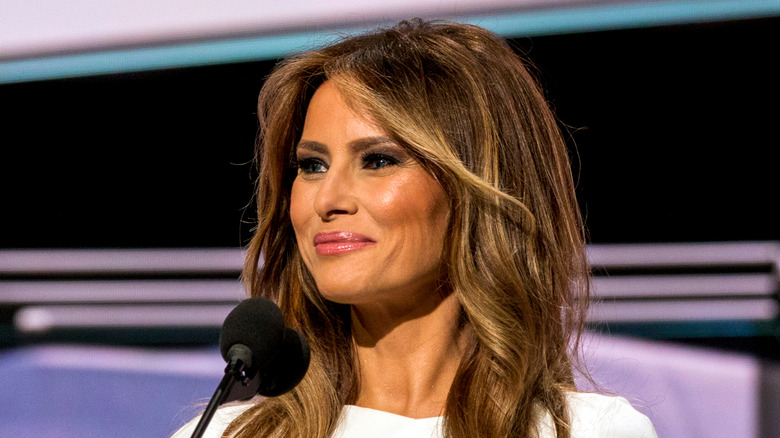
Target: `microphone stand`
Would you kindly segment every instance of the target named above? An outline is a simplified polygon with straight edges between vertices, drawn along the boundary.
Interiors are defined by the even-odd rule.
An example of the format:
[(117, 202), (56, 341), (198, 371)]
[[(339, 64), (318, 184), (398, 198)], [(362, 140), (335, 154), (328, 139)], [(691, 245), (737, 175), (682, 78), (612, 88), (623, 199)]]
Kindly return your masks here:
[[(249, 368), (242, 359), (238, 358), (230, 361), (225, 370), (225, 374), (212, 397), (190, 438), (201, 438), (217, 409), (226, 399), (235, 382), (240, 381), (245, 386), (249, 380), (245, 373), (246, 369)], [(251, 367), (251, 351), (248, 360)]]

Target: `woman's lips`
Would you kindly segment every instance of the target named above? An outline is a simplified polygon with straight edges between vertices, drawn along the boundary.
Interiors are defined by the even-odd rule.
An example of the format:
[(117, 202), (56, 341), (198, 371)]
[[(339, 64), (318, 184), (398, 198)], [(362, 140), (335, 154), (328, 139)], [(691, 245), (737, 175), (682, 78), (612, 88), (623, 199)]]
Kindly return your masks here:
[(376, 244), (376, 241), (364, 235), (345, 231), (329, 232), (317, 233), (314, 237), (313, 242), (317, 255), (334, 255), (362, 249), (368, 246)]

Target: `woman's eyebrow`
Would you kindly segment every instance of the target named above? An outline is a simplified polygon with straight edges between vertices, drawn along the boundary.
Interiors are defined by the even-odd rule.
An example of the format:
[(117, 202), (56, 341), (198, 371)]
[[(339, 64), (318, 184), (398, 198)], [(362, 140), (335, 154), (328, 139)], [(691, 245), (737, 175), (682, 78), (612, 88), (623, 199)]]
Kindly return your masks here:
[(374, 136), (370, 137), (367, 137), (354, 140), (349, 143), (350, 148), (353, 153), (357, 153), (361, 152), (366, 149), (379, 144), (384, 144), (397, 145), (396, 141), (394, 141), (391, 137), (387, 136)]
[[(390, 136), (372, 136), (356, 139), (348, 143), (352, 153), (359, 153), (366, 149), (376, 145), (383, 144), (398, 145)], [(302, 149), (317, 153), (325, 154), (329, 153), (328, 147), (323, 143), (311, 140), (302, 140), (295, 146), (295, 151)]]
[(305, 149), (314, 152), (324, 154), (328, 153), (328, 149), (326, 145), (322, 143), (316, 141), (306, 140), (301, 140), (295, 147), (295, 151), (301, 149)]

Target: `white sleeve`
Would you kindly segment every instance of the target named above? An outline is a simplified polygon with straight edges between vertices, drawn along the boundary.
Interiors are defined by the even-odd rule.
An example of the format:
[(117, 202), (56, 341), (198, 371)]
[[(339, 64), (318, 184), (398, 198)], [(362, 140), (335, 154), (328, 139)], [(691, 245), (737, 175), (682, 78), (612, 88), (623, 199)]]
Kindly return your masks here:
[(621, 397), (615, 397), (592, 394), (579, 393), (570, 395), (569, 399), (572, 427), (572, 438), (657, 438), (657, 434), (649, 418), (635, 409), (627, 400)]
[[(215, 413), (202, 437), (203, 438), (220, 438), (225, 430), (232, 421), (249, 408), (252, 404), (243, 404), (245, 405), (228, 406), (219, 408)], [(198, 416), (183, 426), (172, 435), (171, 438), (190, 438), (202, 416)]]

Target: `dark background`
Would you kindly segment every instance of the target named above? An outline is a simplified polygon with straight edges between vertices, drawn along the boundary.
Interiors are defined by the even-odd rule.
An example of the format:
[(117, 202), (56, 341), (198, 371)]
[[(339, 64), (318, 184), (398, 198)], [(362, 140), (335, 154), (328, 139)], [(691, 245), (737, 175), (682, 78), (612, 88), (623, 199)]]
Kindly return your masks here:
[[(780, 18), (763, 19), (514, 39), (511, 43), (532, 61), (562, 123), (568, 127), (581, 205), (593, 243), (749, 240), (778, 240), (777, 186), (778, 106), (780, 91), (776, 44), (780, 39)], [(254, 217), (252, 203), (253, 180), (251, 162), (256, 131), (255, 106), (258, 91), (275, 61), (260, 62), (0, 85), (0, 248), (137, 247), (234, 247), (246, 244)]]

